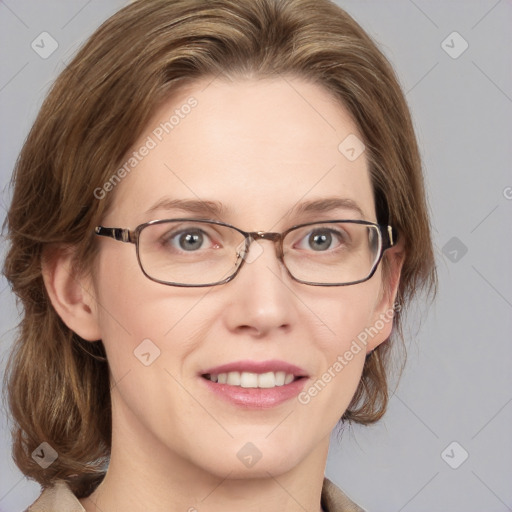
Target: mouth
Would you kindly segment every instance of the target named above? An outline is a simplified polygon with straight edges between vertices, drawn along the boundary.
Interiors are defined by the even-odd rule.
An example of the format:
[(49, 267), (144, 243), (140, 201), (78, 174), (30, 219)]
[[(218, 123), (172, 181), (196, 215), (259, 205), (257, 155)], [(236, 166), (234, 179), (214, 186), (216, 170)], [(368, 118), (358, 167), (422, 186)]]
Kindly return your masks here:
[(200, 376), (205, 379), (215, 383), (224, 384), (231, 386), (245, 388), (258, 388), (269, 389), (287, 385), (298, 380), (307, 378), (304, 376), (299, 376), (283, 371), (259, 373), (231, 371), (222, 373), (214, 374), (207, 373)]
[(200, 379), (204, 383), (207, 390), (217, 396), (233, 405), (247, 409), (265, 409), (274, 407), (293, 399), (301, 392), (309, 378), (307, 374), (302, 368), (284, 361), (276, 360), (260, 361), (244, 360), (230, 363), (206, 369), (199, 373)]

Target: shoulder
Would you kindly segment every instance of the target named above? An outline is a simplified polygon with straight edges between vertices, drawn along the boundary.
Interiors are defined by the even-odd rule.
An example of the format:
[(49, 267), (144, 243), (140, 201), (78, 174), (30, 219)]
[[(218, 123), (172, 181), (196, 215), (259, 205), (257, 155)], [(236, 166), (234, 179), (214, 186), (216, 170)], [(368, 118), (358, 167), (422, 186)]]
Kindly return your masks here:
[(332, 482), (328, 478), (324, 478), (322, 489), (321, 501), (322, 507), (325, 512), (365, 512), (364, 509), (359, 506), (355, 503), (341, 490)]
[(65, 481), (57, 481), (54, 485), (43, 490), (39, 498), (24, 512), (46, 512), (50, 511), (69, 512), (86, 512)]

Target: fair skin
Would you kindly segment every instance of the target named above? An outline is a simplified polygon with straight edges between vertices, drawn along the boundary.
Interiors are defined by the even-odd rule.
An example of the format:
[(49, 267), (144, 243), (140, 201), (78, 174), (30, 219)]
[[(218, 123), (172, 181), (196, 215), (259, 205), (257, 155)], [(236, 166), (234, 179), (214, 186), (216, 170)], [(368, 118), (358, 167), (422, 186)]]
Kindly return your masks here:
[[(391, 268), (390, 279), (384, 284), (380, 266), (370, 281), (347, 287), (314, 287), (294, 282), (281, 266), (270, 240), (258, 242), (263, 251), (253, 262), (245, 264), (233, 282), (209, 288), (182, 288), (162, 285), (145, 278), (138, 265), (133, 245), (98, 237), (99, 251), (92, 278), (77, 279), (71, 269), (70, 253), (62, 253), (44, 265), (45, 282), (54, 305), (64, 322), (87, 341), (103, 340), (111, 369), (113, 426), (111, 463), (104, 481), (89, 498), (80, 500), (86, 511), (150, 511), (318, 511), (331, 431), (347, 408), (359, 382), (366, 354), (388, 338), (391, 330), (391, 321), (306, 405), (295, 398), (268, 409), (244, 409), (217, 397), (204, 386), (199, 370), (234, 361), (280, 359), (307, 370), (306, 389), (329, 368), (359, 334), (393, 306), (400, 270), (399, 246), (388, 251)], [(323, 88), (292, 77), (266, 80), (203, 80), (190, 85), (161, 106), (133, 149), (139, 148), (159, 123), (164, 122), (192, 95), (199, 103), (139, 164), (115, 189), (112, 206), (101, 225), (133, 228), (152, 219), (191, 216), (190, 212), (162, 208), (144, 213), (163, 198), (219, 201), (226, 208), (220, 219), (247, 231), (283, 231), (292, 225), (313, 220), (362, 218), (353, 210), (343, 208), (298, 216), (290, 211), (299, 202), (336, 197), (351, 199), (361, 208), (365, 220), (377, 221), (365, 154), (351, 162), (337, 150), (340, 142), (358, 129), (348, 114)], [(134, 355), (135, 348), (148, 337), (161, 351), (160, 357), (146, 367)], [(263, 456), (252, 468), (242, 464), (236, 453), (248, 442), (254, 443)]]

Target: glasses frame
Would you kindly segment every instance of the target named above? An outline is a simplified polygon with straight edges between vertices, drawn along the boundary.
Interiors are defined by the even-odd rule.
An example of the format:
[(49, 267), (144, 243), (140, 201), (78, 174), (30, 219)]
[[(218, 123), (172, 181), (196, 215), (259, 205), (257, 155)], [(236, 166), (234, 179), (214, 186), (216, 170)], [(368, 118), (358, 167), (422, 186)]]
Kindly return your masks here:
[[(238, 258), (235, 271), (229, 276), (221, 281), (205, 284), (187, 284), (164, 281), (150, 276), (145, 270), (141, 262), (139, 241), (141, 232), (147, 227), (152, 225), (178, 221), (214, 224), (234, 229), (245, 237), (245, 254), (249, 252), (250, 244), (256, 240), (269, 240), (277, 244), (277, 256), (289, 275), (294, 281), (311, 286), (347, 286), (361, 283), (370, 279), (375, 273), (385, 251), (395, 245), (395, 233), (391, 225), (383, 225), (364, 220), (343, 219), (339, 220), (316, 221), (295, 225), (281, 233), (260, 231), (252, 232), (247, 232), (224, 222), (211, 219), (183, 218), (175, 218), (173, 219), (161, 219), (149, 221), (139, 225), (134, 229), (97, 226), (93, 229), (96, 235), (111, 238), (117, 241), (134, 244), (136, 248), (137, 261), (143, 273), (148, 279), (165, 285), (183, 287), (209, 287), (224, 284), (234, 279), (237, 275), (245, 262), (245, 258), (241, 257), (241, 253), (237, 253)], [(378, 256), (369, 274), (366, 278), (346, 283), (318, 283), (301, 280), (293, 276), (284, 261), (283, 241), (287, 234), (299, 228), (317, 224), (328, 224), (340, 222), (372, 226), (378, 229), (381, 240), (381, 248)]]

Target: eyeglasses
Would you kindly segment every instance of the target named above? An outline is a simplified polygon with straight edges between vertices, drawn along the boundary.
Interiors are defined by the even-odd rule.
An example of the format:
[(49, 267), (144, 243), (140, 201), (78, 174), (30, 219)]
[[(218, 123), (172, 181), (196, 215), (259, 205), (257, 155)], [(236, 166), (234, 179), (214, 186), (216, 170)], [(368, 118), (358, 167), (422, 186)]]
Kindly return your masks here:
[[(181, 218), (177, 219), (154, 220), (137, 226), (134, 230), (96, 226), (95, 235), (110, 237), (118, 241), (135, 244), (138, 261), (143, 273), (151, 280), (167, 285), (186, 287), (202, 287), (219, 285), (230, 281), (237, 275), (245, 261), (252, 262), (248, 252), (252, 242), (256, 240), (269, 240), (277, 244), (277, 257), (283, 264), (291, 278), (303, 284), (315, 286), (341, 286), (357, 284), (368, 280), (373, 276), (385, 250), (394, 245), (392, 227), (361, 220), (331, 220), (307, 223), (294, 226), (282, 233), (268, 232), (246, 232), (231, 225), (219, 221), (204, 219)], [(259, 251), (263, 250), (261, 244), (257, 244)]]

